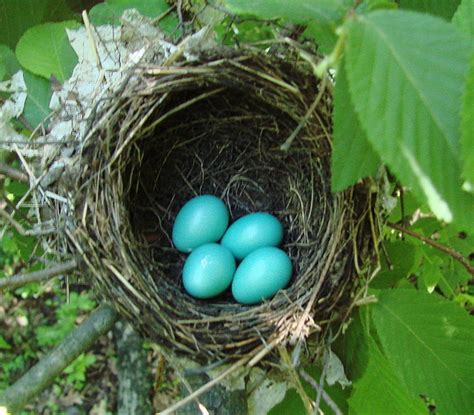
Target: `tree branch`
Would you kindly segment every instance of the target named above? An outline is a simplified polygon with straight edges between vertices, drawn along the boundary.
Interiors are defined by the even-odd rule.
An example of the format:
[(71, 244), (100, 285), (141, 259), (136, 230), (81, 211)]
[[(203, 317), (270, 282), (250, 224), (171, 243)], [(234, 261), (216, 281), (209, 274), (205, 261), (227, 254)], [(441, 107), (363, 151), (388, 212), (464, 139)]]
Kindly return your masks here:
[(109, 306), (105, 304), (99, 307), (78, 327), (66, 336), (62, 343), (55, 349), (43, 358), (25, 374), (11, 386), (4, 391), (0, 396), (0, 405), (6, 406), (8, 411), (14, 413), (18, 411), (28, 403), (31, 399), (37, 395), (52, 383), (57, 376), (81, 354), (89, 349), (94, 342), (101, 336), (110, 330), (117, 319), (117, 313)]
[(3, 174), (15, 180), (26, 183), (29, 183), (29, 179), (27, 174), (8, 165), (3, 163), (0, 163), (0, 174)]
[(465, 267), (468, 273), (474, 276), (474, 267), (470, 265), (469, 260), (460, 253), (455, 250), (430, 239), (411, 230), (405, 228), (399, 225), (387, 221), (387, 226), (388, 226), (401, 232), (418, 239), (422, 241), (436, 249), (451, 256)]
[(51, 278), (60, 274), (66, 273), (76, 268), (77, 264), (76, 260), (73, 260), (42, 270), (24, 274), (17, 274), (7, 278), (0, 279), (0, 290), (7, 288), (16, 288), (32, 282), (39, 282), (47, 280)]

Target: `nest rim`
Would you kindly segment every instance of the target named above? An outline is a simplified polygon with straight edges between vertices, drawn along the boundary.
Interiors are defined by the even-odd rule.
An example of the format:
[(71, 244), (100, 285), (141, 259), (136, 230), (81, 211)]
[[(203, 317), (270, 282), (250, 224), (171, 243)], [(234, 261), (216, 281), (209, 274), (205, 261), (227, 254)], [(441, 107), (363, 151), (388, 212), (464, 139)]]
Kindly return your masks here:
[[(251, 49), (211, 54), (195, 62), (182, 61), (172, 67), (148, 66), (135, 69), (134, 78), (91, 122), (88, 135), (79, 157), (80, 173), (75, 185), (77, 191), (74, 198), (76, 231), (69, 241), (71, 250), (79, 253), (93, 275), (97, 292), (137, 326), (142, 333), (176, 352), (204, 361), (259, 355), (268, 346), (301, 341), (345, 314), (340, 311), (351, 307), (351, 293), (358, 286), (355, 257), (363, 259), (373, 243), (364, 241), (368, 233), (367, 218), (373, 208), (371, 198), (363, 186), (333, 195), (330, 190), (331, 94), (321, 83), (316, 81), (308, 64), (298, 59), (298, 53), (294, 50), (281, 56)], [(314, 224), (319, 239), (304, 238), (303, 243), (324, 247), (305, 260), (305, 266), (298, 268), (292, 284), (268, 301), (252, 306), (226, 302), (220, 299), (203, 301), (190, 298), (174, 281), (165, 288), (157, 286), (156, 273), (162, 272), (161, 283), (165, 271), (156, 265), (150, 266), (153, 250), (145, 239), (135, 233), (129, 207), (143, 200), (129, 178), (140, 177), (138, 164), (157, 163), (153, 158), (149, 160), (140, 146), (157, 149), (156, 144), (150, 144), (150, 135), (164, 125), (168, 130), (159, 134), (173, 142), (166, 134), (173, 132), (173, 118), (207, 101), (203, 113), (224, 102), (235, 105), (248, 94), (248, 102), (239, 104), (248, 112), (257, 108), (252, 101), (261, 101), (265, 110), (258, 115), (264, 118), (273, 107), (272, 122), (276, 121), (278, 136), (265, 147), (282, 153), (281, 147), (297, 128), (301, 130), (285, 153), (292, 155), (299, 151), (310, 155), (308, 164), (312, 182), (318, 174), (320, 188), (311, 187), (311, 193), (320, 192), (301, 203), (299, 232), (305, 235)], [(322, 199), (328, 220), (306, 223), (316, 209), (314, 204)], [(282, 246), (285, 251), (289, 250), (293, 263), (302, 258), (304, 253), (296, 255), (289, 237)], [(230, 100), (223, 95), (237, 88), (236, 100)], [(165, 96), (177, 97), (168, 107), (163, 104)], [(310, 113), (315, 96), (319, 98), (318, 106)], [(274, 212), (287, 226), (289, 221), (278, 212)], [(296, 204), (300, 203), (301, 195), (296, 191), (294, 197)], [(302, 161), (300, 153), (291, 167)], [(181, 311), (186, 308), (194, 310), (187, 314)], [(263, 127), (254, 120), (257, 130)], [(298, 127), (309, 112), (306, 122)], [(282, 166), (280, 159), (274, 165)], [(119, 248), (113, 249), (111, 241)]]

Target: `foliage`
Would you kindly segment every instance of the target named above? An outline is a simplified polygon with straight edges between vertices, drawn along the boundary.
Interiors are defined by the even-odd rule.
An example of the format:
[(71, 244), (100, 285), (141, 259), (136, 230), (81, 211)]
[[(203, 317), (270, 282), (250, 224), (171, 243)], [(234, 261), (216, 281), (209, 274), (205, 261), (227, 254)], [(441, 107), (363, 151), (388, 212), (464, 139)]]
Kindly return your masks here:
[[(473, 194), (474, 160), (473, 111), (474, 101), (473, 1), (448, 1), (400, 0), (399, 7), (392, 1), (363, 1), (355, 7), (353, 2), (317, 2), (299, 1), (295, 4), (277, 0), (267, 1), (228, 0), (224, 3), (233, 12), (244, 16), (253, 15), (283, 23), (290, 22), (306, 25), (305, 38), (311, 38), (325, 58), (316, 71), (322, 76), (328, 68), (336, 69), (333, 122), (332, 187), (334, 191), (341, 191), (368, 176), (377, 181), (382, 163), (395, 177), (390, 191), (395, 195), (403, 194), (395, 210), (388, 214), (389, 221), (405, 226), (410, 223), (416, 239), (386, 227), (381, 270), (371, 284), (378, 302), (355, 313), (346, 334), (337, 341), (336, 350), (343, 359), (346, 371), (353, 384), (348, 402), (350, 413), (426, 413), (434, 408), (438, 414), (453, 413), (467, 414), (474, 405), (471, 382), (474, 365), (470, 351), (474, 322), (462, 307), (472, 310), (473, 299), (469, 273), (451, 256), (424, 242), (421, 238), (434, 239), (448, 250), (472, 259), (474, 242), (474, 198)], [(289, 395), (275, 409), (287, 407), (295, 397)]]

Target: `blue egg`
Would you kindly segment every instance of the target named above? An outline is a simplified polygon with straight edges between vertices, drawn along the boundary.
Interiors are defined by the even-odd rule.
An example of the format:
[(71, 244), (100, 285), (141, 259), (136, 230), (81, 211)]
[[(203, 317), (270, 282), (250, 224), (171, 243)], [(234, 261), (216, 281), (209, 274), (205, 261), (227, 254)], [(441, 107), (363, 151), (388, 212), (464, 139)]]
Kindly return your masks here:
[(292, 264), (288, 255), (280, 249), (275, 247), (264, 247), (256, 250), (251, 253), (244, 259), (236, 270), (232, 284), (232, 293), (234, 297), (239, 303), (248, 304), (254, 304), (266, 299), (270, 298), (279, 290), (285, 287), (291, 279), (292, 271)]
[(186, 260), (183, 269), (183, 282), (185, 290), (192, 296), (196, 298), (203, 299), (211, 298), (220, 294), (230, 286), (236, 267), (235, 259), (232, 254), (227, 248), (215, 243), (211, 243), (200, 246), (193, 251)]
[(268, 213), (259, 212), (246, 215), (234, 222), (225, 233), (221, 243), (231, 251), (237, 259), (241, 260), (253, 251), (259, 248), (267, 246), (278, 246), (281, 242), (283, 238), (283, 227), (280, 221), (274, 216)]
[(194, 249), (206, 243), (215, 242), (221, 238), (227, 228), (229, 220), (229, 212), (223, 201), (215, 196), (211, 195), (202, 195), (192, 199), (185, 204), (178, 213), (173, 226), (172, 235), (173, 244), (180, 252), (190, 252)]

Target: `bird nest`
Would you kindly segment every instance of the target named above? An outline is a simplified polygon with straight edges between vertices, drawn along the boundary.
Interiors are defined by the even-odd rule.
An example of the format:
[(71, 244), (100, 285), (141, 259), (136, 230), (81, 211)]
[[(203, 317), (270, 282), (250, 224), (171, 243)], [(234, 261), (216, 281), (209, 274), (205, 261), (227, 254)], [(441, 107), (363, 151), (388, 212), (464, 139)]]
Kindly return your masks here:
[[(363, 185), (338, 194), (331, 193), (331, 106), (330, 81), (326, 86), (313, 75), (310, 65), (293, 50), (282, 54), (242, 49), (237, 52), (222, 51), (203, 54), (199, 60), (187, 61), (182, 57), (171, 66), (149, 66), (137, 68), (129, 82), (98, 111), (90, 122), (87, 141), (83, 147), (73, 197), (75, 229), (70, 235), (71, 249), (80, 254), (92, 274), (96, 292), (132, 322), (142, 334), (176, 353), (201, 361), (261, 356), (273, 346), (305, 340), (310, 334), (323, 330), (332, 321), (343, 320), (357, 284), (356, 263), (367, 257), (373, 242), (369, 219), (373, 208), (368, 191)], [(229, 208), (232, 221), (250, 212), (265, 211), (276, 215), (283, 223), (285, 235), (282, 247), (290, 256), (294, 270), (290, 284), (271, 299), (252, 306), (237, 304), (228, 292), (210, 301), (191, 298), (183, 289), (181, 273), (185, 255), (173, 248), (170, 235), (174, 219), (181, 206), (193, 196), (211, 193), (223, 199)]]

